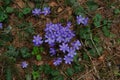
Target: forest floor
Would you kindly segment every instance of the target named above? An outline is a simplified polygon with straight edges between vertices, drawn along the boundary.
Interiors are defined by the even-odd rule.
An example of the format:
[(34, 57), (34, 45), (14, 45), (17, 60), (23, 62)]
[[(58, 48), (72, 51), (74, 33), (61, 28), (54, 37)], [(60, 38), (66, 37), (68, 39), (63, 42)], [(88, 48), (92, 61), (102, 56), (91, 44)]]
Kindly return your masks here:
[[(0, 21), (3, 25), (3, 27), (0, 31), (0, 80), (120, 80), (120, 0), (13, 0), (0, 0)], [(47, 43), (45, 43), (41, 46), (39, 48), (40, 51), (37, 54), (37, 49), (33, 44), (32, 39), (33, 41), (33, 36), (38, 34), (43, 37), (44, 37), (45, 33), (44, 29), (46, 28), (46, 24), (51, 22), (54, 23), (60, 23), (65, 26), (67, 22), (71, 21), (71, 29), (75, 32), (76, 36), (76, 37), (72, 40), (77, 39), (81, 42), (82, 46), (81, 45), (80, 50), (77, 51), (77, 55), (74, 57), (74, 61), (69, 65), (69, 64), (62, 63), (58, 66), (53, 66), (53, 62), (56, 57), (57, 56), (50, 56), (49, 53), (49, 48)], [(51, 11), (51, 13), (46, 16), (42, 15), (38, 16), (34, 16), (31, 11), (36, 7), (41, 9), (45, 7), (45, 6), (49, 6)], [(87, 26), (83, 26), (82, 24), (78, 25), (76, 22), (76, 16), (79, 16), (77, 15), (82, 15), (89, 18)], [(28, 65), (27, 68), (22, 69), (21, 64), (24, 61), (26, 61)], [(35, 55), (34, 53), (35, 50)]]

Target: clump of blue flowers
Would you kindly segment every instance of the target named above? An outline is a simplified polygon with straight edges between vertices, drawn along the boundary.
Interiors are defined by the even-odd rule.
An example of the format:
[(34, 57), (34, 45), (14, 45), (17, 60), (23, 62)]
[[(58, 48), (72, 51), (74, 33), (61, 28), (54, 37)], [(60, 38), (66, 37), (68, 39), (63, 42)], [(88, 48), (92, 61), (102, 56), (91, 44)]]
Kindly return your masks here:
[[(81, 45), (80, 41), (78, 40), (74, 40), (72, 43), (72, 39), (75, 37), (75, 33), (69, 28), (71, 28), (71, 24), (69, 21), (66, 26), (61, 26), (63, 25), (59, 23), (55, 24), (52, 23), (46, 24), (45, 33), (45, 43), (48, 43), (50, 47), (50, 55), (53, 55), (51, 56), (58, 54), (57, 50), (58, 51), (64, 55), (64, 56), (63, 58), (59, 56), (57, 57), (59, 58), (55, 59), (53, 64), (56, 66), (61, 64), (59, 63), (62, 63), (63, 59), (64, 60), (66, 64), (71, 64), (71, 61), (72, 63), (74, 57), (77, 53), (76, 51), (80, 49)], [(59, 45), (59, 47), (54, 46), (56, 45), (54, 44)], [(56, 50), (55, 47), (57, 48)], [(52, 48), (51, 46), (52, 44)]]
[[(75, 39), (75, 33), (71, 28), (71, 22), (67, 22), (66, 26), (64, 26), (60, 23), (55, 23), (49, 22), (51, 23), (47, 23), (46, 25), (44, 38), (43, 38), (38, 35), (37, 35), (33, 37), (33, 41), (31, 42), (33, 42), (35, 46), (39, 46), (44, 43), (47, 43), (49, 46), (49, 54), (52, 56), (57, 56), (56, 60), (55, 58), (53, 64), (56, 66), (60, 65), (64, 60), (65, 65), (66, 64), (71, 64), (73, 61), (74, 56), (77, 54), (77, 50), (79, 50), (81, 46), (82, 46), (80, 41)], [(50, 12), (50, 7), (44, 7), (43, 10), (36, 8), (32, 11), (33, 15), (38, 16), (41, 14), (44, 14), (45, 16), (49, 14), (50, 14), (51, 10)], [(85, 17), (87, 18), (80, 16), (82, 15), (80, 15), (76, 17), (77, 24), (80, 24), (78, 25), (83, 24), (85, 27), (88, 23), (88, 17)]]
[[(71, 61), (72, 63), (74, 57), (77, 53), (76, 51), (80, 49), (81, 45), (80, 41), (78, 40), (73, 40), (73, 39), (75, 36), (75, 34), (73, 30), (71, 30), (71, 22), (68, 22), (66, 26), (61, 26), (63, 25), (59, 23), (53, 24), (55, 23), (50, 23), (46, 24), (44, 39), (44, 41), (41, 39), (43, 38), (38, 35), (33, 37), (33, 42), (35, 46), (40, 46), (43, 42), (48, 44), (49, 46), (49, 52), (51, 56), (58, 55), (59, 53), (59, 56), (55, 59), (53, 63), (55, 66), (60, 65), (63, 61), (67, 64), (71, 64)], [(61, 57), (61, 54), (65, 56)]]
[(65, 43), (70, 42), (71, 39), (75, 36), (74, 32), (70, 30), (70, 26), (63, 27), (60, 23), (55, 24), (51, 23), (47, 24), (46, 23), (45, 34), (46, 32), (45, 37), (45, 42), (49, 43), (47, 44), (52, 44), (58, 42), (56, 43), (60, 43), (64, 42)]
[(44, 14), (45, 17), (46, 15), (50, 14), (51, 10), (50, 12), (50, 7), (44, 7), (43, 10), (42, 10), (38, 8), (36, 8), (32, 10), (32, 14), (35, 16), (40, 16), (38, 15)]

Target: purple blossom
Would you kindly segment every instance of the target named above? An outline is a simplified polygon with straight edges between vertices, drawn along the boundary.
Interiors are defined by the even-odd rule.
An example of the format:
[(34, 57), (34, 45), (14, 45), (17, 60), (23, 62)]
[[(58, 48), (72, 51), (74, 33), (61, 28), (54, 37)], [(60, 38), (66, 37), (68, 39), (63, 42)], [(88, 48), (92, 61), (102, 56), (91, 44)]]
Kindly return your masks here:
[(23, 68), (27, 68), (28, 64), (26, 61), (23, 61), (21, 64), (22, 69)]
[(69, 48), (68, 45), (69, 44), (64, 43), (63, 42), (61, 46), (60, 44), (60, 50), (64, 52), (64, 54), (66, 50), (67, 52)]
[(77, 54), (75, 50), (75, 48), (74, 50), (71, 46), (68, 51), (68, 56), (73, 57)]
[(3, 28), (3, 24), (1, 22), (0, 24), (0, 29), (2, 29)]
[(37, 46), (41, 45), (43, 43), (42, 38), (42, 36), (41, 38), (38, 34), (37, 36), (32, 37), (34, 38), (33, 41), (34, 45)]
[(66, 27), (70, 28), (71, 26), (71, 22), (67, 22), (67, 23)]
[(80, 41), (78, 40), (76, 41), (71, 44), (72, 46), (75, 50), (79, 50), (79, 49), (81, 45)]
[(80, 15), (76, 17), (77, 21), (77, 24), (79, 24), (83, 23), (84, 18)]
[(66, 35), (62, 35), (64, 36), (64, 42), (67, 43), (65, 42), (70, 42), (71, 39), (75, 36), (74, 32), (73, 32), (69, 30), (70, 31), (67, 31)]
[(44, 7), (42, 12), (45, 16), (49, 14), (50, 14), (50, 7)]
[(60, 43), (64, 40), (62, 36), (58, 35), (56, 39), (57, 42)]
[(50, 24), (46, 24), (46, 26), (45, 31), (48, 32), (53, 32), (55, 29), (55, 24), (49, 23)]
[(48, 45), (51, 47), (51, 48), (55, 46), (55, 45), (56, 44), (52, 43)]
[(56, 66), (60, 65), (61, 62), (62, 64), (62, 58), (56, 58), (58, 59), (54, 60), (53, 64)]
[(88, 23), (88, 16), (86, 19), (85, 17), (82, 23), (85, 27)]
[(73, 58), (67, 55), (64, 57), (64, 59), (66, 64), (71, 64), (71, 63), (73, 60)]
[(48, 38), (44, 41), (47, 42), (48, 44), (52, 44), (56, 41), (54, 39), (50, 37), (45, 37)]
[(39, 16), (42, 12), (41, 13), (41, 9), (36, 8), (32, 10), (32, 14), (35, 16)]
[(49, 52), (51, 56), (55, 55), (56, 54), (56, 50), (54, 48), (50, 48), (50, 51)]
[(76, 17), (77, 21), (77, 24), (83, 24), (85, 27), (88, 23), (88, 17), (85, 18), (80, 15)]

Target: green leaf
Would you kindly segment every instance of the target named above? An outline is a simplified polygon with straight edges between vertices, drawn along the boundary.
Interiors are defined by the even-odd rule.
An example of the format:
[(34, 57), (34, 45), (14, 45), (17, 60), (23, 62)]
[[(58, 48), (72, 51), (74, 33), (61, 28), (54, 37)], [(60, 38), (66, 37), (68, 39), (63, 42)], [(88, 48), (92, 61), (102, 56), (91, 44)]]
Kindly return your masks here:
[(25, 75), (26, 79), (24, 80), (33, 80), (31, 78), (31, 74), (27, 74)]
[(36, 57), (37, 60), (40, 61), (42, 57), (41, 56), (40, 54), (37, 54)]
[(10, 67), (8, 66), (6, 70), (6, 80), (12, 80), (12, 73)]
[(93, 38), (94, 42), (99, 43), (100, 42), (100, 38), (98, 36), (94, 36)]
[(85, 41), (85, 46), (89, 47), (90, 48), (94, 47), (93, 46), (92, 42), (90, 42), (92, 41), (88, 39), (86, 40)]
[(0, 12), (0, 22), (1, 22), (8, 18), (8, 15), (1, 11)]
[(11, 7), (7, 7), (6, 10), (7, 13), (12, 13), (14, 9)]
[(40, 75), (39, 72), (35, 71), (32, 72), (33, 80), (37, 80), (37, 77), (38, 79)]
[(44, 50), (44, 49), (45, 48), (41, 47), (39, 49), (41, 54)]
[(13, 41), (13, 37), (11, 33), (7, 34), (3, 34), (5, 33), (1, 34), (0, 35), (0, 39), (5, 42)]
[(117, 44), (120, 44), (120, 38), (117, 39)]
[(120, 14), (120, 9), (115, 9), (114, 12), (114, 14), (117, 14), (115, 15)]
[(83, 59), (89, 61), (90, 61), (90, 59), (88, 55), (86, 54), (88, 53), (83, 53)]
[(31, 8), (23, 8), (23, 12), (22, 10), (23, 14), (27, 14), (31, 12)]
[(111, 20), (104, 19), (103, 21), (103, 25), (102, 29), (103, 33), (106, 37), (114, 37), (115, 35), (110, 32), (110, 28), (112, 23)]
[(80, 15), (84, 16), (85, 12), (84, 8), (81, 6), (79, 6), (75, 8), (74, 11), (75, 15)]
[(21, 53), (23, 58), (29, 58), (30, 56), (29, 49), (27, 47), (23, 47), (20, 49), (20, 53)]
[(66, 72), (68, 76), (72, 76), (74, 74), (74, 70), (71, 68), (67, 68)]
[(39, 53), (39, 48), (34, 46), (32, 52), (33, 55), (35, 55)]
[(9, 49), (5, 52), (5, 56), (6, 55), (10, 57), (14, 57), (17, 58), (19, 56), (19, 52), (15, 49), (17, 48), (15, 48), (11, 45), (7, 48)]
[(39, 4), (43, 2), (43, 0), (32, 0), (36, 3), (40, 3)]
[(88, 0), (90, 1), (87, 1), (86, 3), (88, 7), (89, 11), (93, 11), (97, 9), (98, 8), (98, 4), (96, 2), (92, 1)]
[(80, 62), (78, 60), (78, 55), (75, 55), (73, 61), (76, 63)]
[(5, 4), (6, 7), (9, 3), (10, 5), (11, 0), (3, 0)]
[(90, 27), (83, 27), (85, 28), (80, 28), (79, 33), (80, 37), (83, 39), (90, 39), (90, 34), (92, 34), (90, 30)]
[(70, 6), (74, 5), (75, 2), (76, 4), (76, 0), (65, 0), (65, 4), (69, 5)]
[[(103, 48), (99, 46), (98, 45), (97, 49), (99, 52), (98, 54), (95, 48), (90, 49), (89, 52), (91, 56), (95, 58), (102, 54), (103, 50)], [(99, 55), (99, 53), (100, 53), (100, 54)]]
[(64, 77), (61, 75), (57, 75), (59, 76), (55, 76), (52, 80), (64, 80)]
[(103, 24), (105, 27), (108, 23), (108, 20), (106, 19), (103, 20)]
[(60, 72), (56, 70), (52, 70), (51, 73), (52, 76), (57, 76), (58, 75), (59, 77), (60, 73)]
[(76, 74), (77, 73), (84, 71), (84, 66), (79, 64), (78, 65), (74, 64), (73, 67), (73, 68)]
[(112, 22), (111, 20), (104, 19), (103, 22), (103, 26), (105, 26), (109, 29), (110, 29)]
[(34, 34), (34, 26), (33, 28), (32, 23), (28, 23), (24, 25), (26, 26), (25, 27), (24, 32), (29, 36)]
[(5, 45), (5, 41), (1, 40), (0, 41), (0, 48), (4, 46)]
[(18, 18), (23, 18), (24, 16), (25, 15), (21, 12), (18, 13)]
[(110, 37), (110, 30), (106, 27), (108, 26), (104, 26), (103, 28), (102, 26), (102, 30), (104, 34), (106, 37)]
[(100, 14), (96, 14), (93, 18), (94, 23), (93, 21), (93, 23), (95, 27), (100, 27), (101, 23), (102, 17)]
[(47, 64), (46, 63), (43, 67), (43, 70), (45, 74), (51, 74), (52, 68)]

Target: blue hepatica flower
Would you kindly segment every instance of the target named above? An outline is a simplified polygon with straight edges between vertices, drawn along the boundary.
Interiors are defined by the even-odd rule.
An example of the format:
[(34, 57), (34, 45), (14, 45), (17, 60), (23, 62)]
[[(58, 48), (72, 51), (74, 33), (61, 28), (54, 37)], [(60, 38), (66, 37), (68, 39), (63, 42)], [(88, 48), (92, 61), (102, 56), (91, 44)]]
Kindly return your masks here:
[[(46, 40), (44, 41), (49, 44), (53, 44), (55, 41), (55, 39), (49, 36), (45, 36)], [(51, 36), (52, 36), (52, 35), (51, 34)]]
[(72, 45), (72, 46), (75, 50), (79, 50), (81, 45), (80, 41), (78, 40), (70, 44)]
[(0, 24), (0, 29), (2, 29), (3, 28), (3, 24), (1, 22)]
[(85, 27), (88, 23), (88, 18), (89, 17), (85, 18), (80, 15), (76, 17), (77, 20), (77, 24), (80, 24), (78, 25), (83, 24)]
[(52, 48), (56, 45), (53, 43), (49, 44), (50, 47)]
[(71, 22), (67, 22), (67, 23), (66, 27), (70, 28), (71, 26)]
[(41, 45), (43, 43), (42, 38), (42, 36), (41, 38), (38, 34), (37, 36), (32, 37), (34, 38), (33, 41), (34, 45), (37, 46)]
[(26, 61), (25, 61), (21, 63), (21, 67), (23, 68), (27, 68), (28, 64)]
[(80, 15), (76, 17), (77, 21), (77, 24), (79, 24), (83, 23), (84, 18)]
[(66, 64), (71, 64), (72, 60), (73, 62), (73, 57), (71, 57), (67, 55), (64, 57), (64, 59)]
[(70, 47), (68, 51), (68, 56), (73, 57), (77, 54), (74, 48)]
[(32, 10), (32, 14), (35, 16), (39, 16), (42, 12), (41, 13), (41, 9), (37, 8), (36, 8)]
[(62, 64), (62, 58), (56, 58), (58, 59), (54, 60), (53, 64), (56, 66), (60, 65), (61, 62)]
[(54, 48), (50, 48), (50, 51), (49, 52), (51, 56), (55, 55), (56, 54), (56, 50)]
[(65, 54), (66, 50), (67, 52), (69, 48), (68, 44), (64, 43), (63, 42), (61, 46), (60, 44), (60, 50), (64, 52)]
[(51, 10), (50, 12), (50, 7), (44, 7), (42, 12), (45, 16), (49, 14), (50, 14)]
[(82, 23), (85, 27), (88, 23), (88, 16), (86, 19), (85, 17)]

